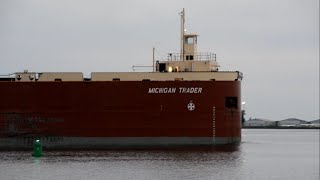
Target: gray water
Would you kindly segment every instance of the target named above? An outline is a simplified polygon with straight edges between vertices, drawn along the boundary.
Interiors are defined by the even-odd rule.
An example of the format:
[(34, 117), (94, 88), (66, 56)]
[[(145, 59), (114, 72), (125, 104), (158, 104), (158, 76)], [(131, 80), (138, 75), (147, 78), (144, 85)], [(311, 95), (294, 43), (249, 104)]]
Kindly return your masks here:
[(244, 180), (269, 179), (308, 180), (310, 179), (319, 180), (319, 130), (273, 129), (244, 129), (242, 132), (242, 143), (236, 147), (224, 147), (215, 149), (207, 148), (154, 149), (128, 150), (81, 151), (54, 151), (44, 152), (44, 157), (38, 158), (31, 157), (32, 151), (0, 151), (0, 180), (15, 179), (33, 179), (37, 180), (52, 179), (73, 179), (77, 180), (98, 179), (197, 179), (237, 179)]

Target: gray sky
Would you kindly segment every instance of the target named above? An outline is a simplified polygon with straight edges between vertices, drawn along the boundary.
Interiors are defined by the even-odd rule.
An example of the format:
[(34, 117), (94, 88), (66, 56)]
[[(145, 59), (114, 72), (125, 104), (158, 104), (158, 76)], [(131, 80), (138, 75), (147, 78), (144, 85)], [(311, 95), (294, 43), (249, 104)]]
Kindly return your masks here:
[(56, 71), (71, 71), (84, 72), (86, 76), (95, 71), (131, 71), (132, 65), (150, 65), (152, 61), (152, 47), (156, 46), (158, 59), (166, 59), (166, 52), (179, 52), (180, 44), (179, 35), (180, 18), (178, 14), (182, 8), (186, 8), (187, 31), (200, 34), (198, 42), (198, 51), (216, 53), (221, 66), (220, 70), (238, 70), (244, 73), (242, 93), (242, 100), (246, 102), (247, 117), (277, 120), (293, 117), (308, 120), (319, 119), (319, 0), (185, 0), (107, 0), (0, 0), (0, 74), (8, 74), (26, 69), (37, 72)]

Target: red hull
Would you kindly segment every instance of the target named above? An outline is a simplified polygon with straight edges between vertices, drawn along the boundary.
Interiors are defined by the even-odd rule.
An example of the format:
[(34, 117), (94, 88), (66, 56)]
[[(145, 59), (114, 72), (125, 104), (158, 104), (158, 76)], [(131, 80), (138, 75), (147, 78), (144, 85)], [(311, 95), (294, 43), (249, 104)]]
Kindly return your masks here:
[[(213, 138), (222, 137), (241, 138), (240, 105), (240, 81), (160, 81), (138, 82), (120, 81), (118, 82), (0, 82), (0, 137), (5, 138), (13, 136), (50, 136), (73, 137), (208, 137)], [(176, 92), (162, 93), (149, 93), (149, 88), (176, 88)], [(197, 87), (203, 89), (198, 93), (181, 93), (179, 87)], [(231, 107), (226, 107), (226, 97), (236, 97), (236, 104)], [(187, 108), (190, 102), (194, 104), (195, 109), (191, 111)]]

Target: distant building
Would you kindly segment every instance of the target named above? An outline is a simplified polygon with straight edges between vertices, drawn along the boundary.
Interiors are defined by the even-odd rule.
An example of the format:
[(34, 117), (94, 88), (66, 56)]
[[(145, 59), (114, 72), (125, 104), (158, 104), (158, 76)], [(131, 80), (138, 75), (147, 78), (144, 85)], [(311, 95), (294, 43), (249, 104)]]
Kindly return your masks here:
[(320, 127), (320, 119), (312, 121), (310, 121), (311, 126), (316, 127)]
[(278, 121), (278, 125), (281, 126), (298, 126), (302, 124), (308, 124), (309, 122), (303, 120), (292, 118), (288, 118), (290, 119), (286, 119), (284, 120)]
[(243, 126), (246, 127), (264, 127), (275, 126), (276, 124), (276, 122), (275, 121), (271, 121), (266, 119), (251, 119), (249, 120), (244, 122)]
[(320, 119), (317, 120), (311, 121), (309, 122), (312, 124), (320, 124)]
[(308, 121), (292, 118), (287, 119), (278, 121), (274, 121), (266, 119), (255, 118), (255, 119), (250, 118), (249, 120), (244, 122), (242, 126), (242, 127), (247, 128), (251, 128), (249, 127), (256, 128), (280, 128), (320, 128), (320, 120)]

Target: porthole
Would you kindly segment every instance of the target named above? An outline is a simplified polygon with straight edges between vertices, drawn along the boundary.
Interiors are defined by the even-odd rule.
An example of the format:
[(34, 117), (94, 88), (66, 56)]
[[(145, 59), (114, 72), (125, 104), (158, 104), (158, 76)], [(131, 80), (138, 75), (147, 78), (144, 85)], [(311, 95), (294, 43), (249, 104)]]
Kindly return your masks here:
[(21, 75), (17, 75), (16, 78), (16, 79), (20, 81), (22, 78), (22, 76)]
[(31, 80), (35, 79), (34, 78), (34, 75), (30, 75), (29, 78)]

